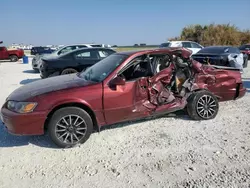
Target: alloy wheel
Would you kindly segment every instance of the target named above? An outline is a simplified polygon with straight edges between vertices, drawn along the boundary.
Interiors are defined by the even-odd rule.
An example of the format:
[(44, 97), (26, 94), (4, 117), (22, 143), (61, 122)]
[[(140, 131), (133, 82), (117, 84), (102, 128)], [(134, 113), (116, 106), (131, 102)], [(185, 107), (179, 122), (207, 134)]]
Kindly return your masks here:
[(65, 143), (72, 144), (74, 144), (80, 141), (85, 135), (87, 130), (87, 126), (85, 121), (84, 120), (84, 119), (77, 115), (68, 115), (63, 117), (57, 122), (55, 132), (58, 139)]
[(218, 108), (216, 102), (213, 98), (214, 97), (212, 97), (208, 95), (204, 95), (201, 97), (200, 98), (197, 103), (197, 112), (199, 115), (200, 116), (205, 119), (209, 119), (211, 117), (216, 113), (216, 109)]

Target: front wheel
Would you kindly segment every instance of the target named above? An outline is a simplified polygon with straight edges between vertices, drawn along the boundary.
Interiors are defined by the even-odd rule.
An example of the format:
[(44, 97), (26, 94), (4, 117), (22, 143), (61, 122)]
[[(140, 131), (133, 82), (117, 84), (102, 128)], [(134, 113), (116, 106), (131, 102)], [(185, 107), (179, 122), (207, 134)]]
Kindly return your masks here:
[(70, 74), (77, 73), (77, 70), (76, 70), (72, 68), (66, 68), (68, 69), (64, 69), (61, 74), (61, 75)]
[(54, 143), (58, 146), (62, 148), (69, 148), (74, 146), (78, 144), (81, 144), (87, 141), (91, 134), (93, 129), (93, 122), (89, 114), (84, 110), (80, 108), (76, 107), (66, 107), (58, 110), (54, 113), (49, 123), (48, 130), (50, 137)]
[(190, 117), (195, 120), (207, 120), (215, 118), (215, 117), (217, 114), (219, 109), (219, 105), (218, 100), (213, 94), (207, 91), (200, 91), (193, 93), (188, 100), (187, 109), (187, 111)]
[(17, 62), (18, 61), (18, 57), (16, 55), (12, 55), (9, 57), (11, 62)]

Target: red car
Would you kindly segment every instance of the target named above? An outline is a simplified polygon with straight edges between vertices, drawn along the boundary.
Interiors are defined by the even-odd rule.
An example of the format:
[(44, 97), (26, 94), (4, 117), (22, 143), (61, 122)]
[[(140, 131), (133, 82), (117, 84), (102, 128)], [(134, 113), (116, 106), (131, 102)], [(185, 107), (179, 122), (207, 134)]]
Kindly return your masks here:
[(24, 50), (20, 49), (14, 50), (9, 50), (5, 47), (0, 46), (0, 60), (10, 60), (11, 62), (15, 62), (22, 58), (24, 55)]
[(195, 120), (206, 120), (214, 118), (217, 114), (219, 107), (218, 101), (233, 100), (241, 97), (245, 94), (246, 90), (243, 86), (240, 72), (235, 70), (216, 69), (210, 66), (203, 65), (196, 61), (190, 59), (191, 51), (184, 48), (177, 48), (175, 49), (161, 49), (116, 53), (111, 55), (92, 66), (83, 72), (76, 74), (65, 75), (34, 82), (21, 87), (14, 91), (7, 99), (1, 110), (2, 116), (2, 120), (10, 133), (20, 135), (42, 135), (47, 129), (52, 140), (60, 147), (71, 147), (77, 144), (85, 142), (89, 137), (94, 129), (98, 129), (102, 126), (135, 119), (164, 114), (175, 111), (185, 109), (191, 118)]
[(248, 56), (248, 60), (250, 60), (250, 44), (246, 44), (242, 45), (239, 47), (240, 51), (244, 54), (247, 54)]

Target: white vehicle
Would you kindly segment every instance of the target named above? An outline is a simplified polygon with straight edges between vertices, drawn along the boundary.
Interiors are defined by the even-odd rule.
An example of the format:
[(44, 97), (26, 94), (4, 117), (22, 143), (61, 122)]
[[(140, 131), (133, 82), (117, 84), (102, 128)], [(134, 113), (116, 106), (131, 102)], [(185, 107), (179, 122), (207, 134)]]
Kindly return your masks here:
[(203, 48), (204, 48), (203, 46), (195, 42), (191, 41), (169, 41), (165, 43), (162, 43), (160, 46), (160, 48), (175, 47), (183, 47), (188, 49), (192, 51), (192, 54), (195, 54), (196, 53)]

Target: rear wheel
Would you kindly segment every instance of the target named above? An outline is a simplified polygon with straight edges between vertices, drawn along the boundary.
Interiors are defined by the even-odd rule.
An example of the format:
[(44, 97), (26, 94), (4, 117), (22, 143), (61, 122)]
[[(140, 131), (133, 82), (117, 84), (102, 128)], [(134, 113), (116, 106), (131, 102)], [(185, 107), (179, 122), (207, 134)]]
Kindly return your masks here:
[(66, 68), (68, 69), (64, 69), (61, 74), (61, 75), (70, 74), (77, 73), (78, 71), (72, 68)]
[(18, 61), (18, 57), (16, 55), (12, 55), (9, 57), (11, 62), (17, 62)]
[(62, 148), (67, 148), (72, 147), (78, 144), (81, 144), (88, 140), (92, 132), (93, 128), (93, 123), (91, 118), (89, 114), (84, 110), (80, 108), (76, 107), (66, 107), (56, 111), (53, 115), (49, 123), (48, 130), (50, 137), (54, 143), (58, 146)]
[(189, 99), (188, 98), (187, 111), (188, 113), (191, 118), (195, 120), (207, 120), (215, 118), (215, 117), (217, 114), (219, 109), (219, 105), (218, 100), (213, 94), (207, 91), (198, 91), (191, 95)]

